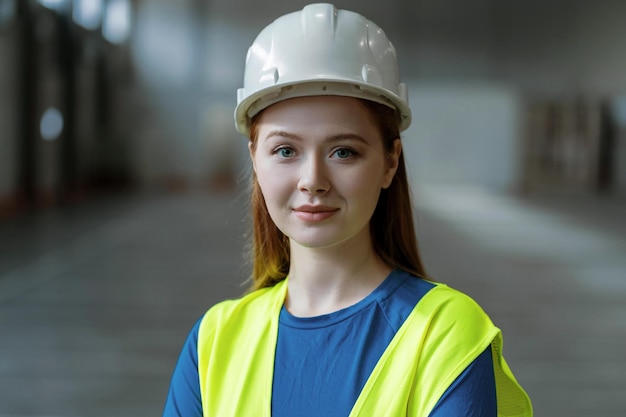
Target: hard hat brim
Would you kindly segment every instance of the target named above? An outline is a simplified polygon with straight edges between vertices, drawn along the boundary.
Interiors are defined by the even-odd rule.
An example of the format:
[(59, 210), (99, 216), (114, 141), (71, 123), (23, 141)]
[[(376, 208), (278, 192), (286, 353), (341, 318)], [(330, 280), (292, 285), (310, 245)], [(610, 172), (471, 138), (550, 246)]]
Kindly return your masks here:
[(300, 80), (296, 82), (277, 85), (261, 90), (247, 96), (243, 88), (238, 89), (238, 104), (235, 110), (235, 119), (237, 131), (249, 138), (249, 126), (252, 118), (266, 108), (276, 103), (292, 98), (318, 96), (345, 96), (373, 101), (387, 106), (396, 110), (399, 117), (399, 131), (405, 130), (411, 124), (411, 111), (408, 105), (406, 86), (401, 83), (401, 97), (386, 89), (366, 83), (359, 83), (354, 80), (341, 81), (334, 77), (330, 79), (320, 78), (304, 82)]

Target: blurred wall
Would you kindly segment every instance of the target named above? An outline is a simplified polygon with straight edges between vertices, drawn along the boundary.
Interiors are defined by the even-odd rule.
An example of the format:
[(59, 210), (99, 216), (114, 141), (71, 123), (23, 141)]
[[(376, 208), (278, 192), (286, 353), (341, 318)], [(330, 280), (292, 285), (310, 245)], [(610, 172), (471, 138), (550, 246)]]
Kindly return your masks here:
[(403, 135), (405, 153), (414, 184), (466, 186), (479, 186), (498, 191), (514, 191), (521, 179), (522, 174), (518, 156), (520, 152), (520, 97), (518, 92), (506, 85), (464, 82), (446, 83), (422, 81), (411, 82), (409, 93), (413, 114), (413, 124)]
[[(621, 193), (626, 192), (626, 178), (624, 174), (626, 141), (624, 123), (619, 122), (621, 109), (609, 103), (620, 102), (626, 90), (626, 56), (622, 52), (626, 42), (626, 27), (619, 21), (626, 11), (626, 3), (618, 1), (589, 2), (584, 0), (543, 2), (539, 1), (512, 2), (443, 0), (406, 3), (402, 36), (398, 48), (404, 71), (413, 85), (411, 99), (417, 123), (407, 134), (416, 136), (418, 141), (405, 144), (413, 153), (417, 180), (425, 182), (465, 184), (531, 192), (535, 190), (589, 192), (605, 189)], [(554, 108), (555, 115), (542, 130), (557, 129), (538, 138), (530, 125), (531, 112), (538, 105)], [(555, 166), (537, 173), (534, 169), (548, 158)], [(530, 154), (537, 160), (530, 164), (526, 160)], [(574, 106), (580, 106), (582, 111), (569, 111)]]
[[(0, 206), (9, 204), (7, 200), (17, 188), (18, 163), (17, 159), (18, 123), (19, 112), (17, 99), (17, 66), (7, 64), (16, 61), (17, 56), (18, 34), (8, 21), (4, 26), (0, 19)], [(5, 202), (1, 203), (4, 198)]]
[(498, 18), (496, 22), (499, 36), (498, 59), (504, 77), (515, 82), (526, 90), (541, 94), (565, 94), (578, 92), (591, 95), (608, 95), (623, 94), (626, 84), (624, 73), (626, 66), (626, 56), (623, 51), (626, 40), (626, 28), (621, 18), (626, 12), (626, 3), (618, 0), (609, 0), (592, 2), (583, 0), (561, 1), (545, 2), (496, 2)]

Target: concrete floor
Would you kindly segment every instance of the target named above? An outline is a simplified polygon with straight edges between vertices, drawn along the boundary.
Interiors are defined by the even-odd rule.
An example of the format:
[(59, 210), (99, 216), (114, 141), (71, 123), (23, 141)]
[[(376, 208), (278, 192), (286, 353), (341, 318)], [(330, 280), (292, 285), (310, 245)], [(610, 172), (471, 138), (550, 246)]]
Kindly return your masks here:
[[(242, 253), (246, 196), (192, 194), (119, 196), (13, 218), (0, 223), (0, 417), (139, 417), (160, 415), (172, 371), (183, 340), (192, 324), (213, 302), (240, 294), (248, 271)], [(600, 199), (570, 197), (523, 200), (466, 189), (423, 189), (417, 193), (419, 234), (426, 264), (434, 278), (467, 292), (481, 304), (504, 333), (505, 355), (516, 376), (533, 400), (536, 416), (566, 417), (614, 417), (626, 415), (626, 224), (624, 217), (626, 201), (618, 198)]]

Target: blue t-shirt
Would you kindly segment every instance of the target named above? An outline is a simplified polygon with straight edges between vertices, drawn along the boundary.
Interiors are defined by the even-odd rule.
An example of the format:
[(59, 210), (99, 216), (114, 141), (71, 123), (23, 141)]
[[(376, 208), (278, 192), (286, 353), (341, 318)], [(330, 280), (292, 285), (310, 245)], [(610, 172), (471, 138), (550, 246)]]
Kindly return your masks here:
[[(394, 271), (368, 296), (354, 305), (330, 314), (308, 318), (295, 317), (283, 308), (280, 315), (274, 370), (272, 401), (272, 417), (318, 417), (347, 417), (370, 374), (389, 343), (419, 301), (434, 285), (400, 271)], [(491, 352), (489, 348), (462, 373), (441, 398), (431, 413), (430, 417), (492, 417), (497, 415), (494, 373)], [(184, 346), (173, 376), (163, 416), (202, 416), (202, 412), (197, 364), (198, 321), (194, 327)]]

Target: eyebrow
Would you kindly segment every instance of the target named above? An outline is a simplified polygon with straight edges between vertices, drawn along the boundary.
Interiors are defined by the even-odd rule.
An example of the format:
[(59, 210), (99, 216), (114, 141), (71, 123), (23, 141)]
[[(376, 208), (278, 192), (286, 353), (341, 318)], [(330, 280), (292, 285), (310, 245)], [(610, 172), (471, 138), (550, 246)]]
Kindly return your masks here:
[[(363, 137), (357, 134), (353, 133), (339, 133), (341, 134), (332, 135), (326, 138), (325, 141), (330, 142), (334, 142), (344, 140), (356, 140), (362, 142), (366, 144), (368, 143)], [(264, 140), (267, 140), (273, 137), (280, 137), (287, 138), (299, 141), (303, 141), (303, 137), (299, 135), (289, 132), (281, 130), (273, 130), (268, 133)]]
[(274, 130), (272, 131), (271, 131), (266, 135), (265, 140), (267, 140), (273, 137), (279, 137), (288, 138), (300, 141), (304, 139), (300, 136), (286, 131), (278, 130)]

